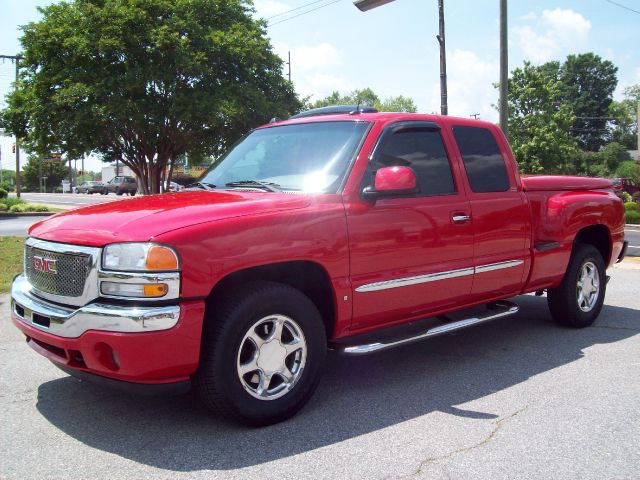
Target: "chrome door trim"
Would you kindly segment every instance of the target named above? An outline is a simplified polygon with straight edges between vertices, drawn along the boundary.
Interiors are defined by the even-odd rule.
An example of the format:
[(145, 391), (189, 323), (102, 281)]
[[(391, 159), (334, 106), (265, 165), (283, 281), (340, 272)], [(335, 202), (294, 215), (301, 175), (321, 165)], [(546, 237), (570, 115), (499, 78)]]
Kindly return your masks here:
[(473, 275), (474, 271), (472, 267), (465, 268), (428, 274), (372, 283), (363, 285), (355, 289), (358, 293), (376, 291), (390, 289), (443, 280), (466, 276)]
[(510, 261), (496, 262), (498, 263), (487, 264), (475, 267), (475, 273), (482, 273), (504, 269), (511, 268), (524, 264), (524, 260), (508, 260)]
[(383, 281), (366, 284), (356, 288), (355, 291), (359, 293), (377, 291), (408, 286), (444, 280), (466, 276), (476, 273), (482, 273), (515, 267), (523, 264), (524, 260), (509, 260), (490, 264), (428, 274)]

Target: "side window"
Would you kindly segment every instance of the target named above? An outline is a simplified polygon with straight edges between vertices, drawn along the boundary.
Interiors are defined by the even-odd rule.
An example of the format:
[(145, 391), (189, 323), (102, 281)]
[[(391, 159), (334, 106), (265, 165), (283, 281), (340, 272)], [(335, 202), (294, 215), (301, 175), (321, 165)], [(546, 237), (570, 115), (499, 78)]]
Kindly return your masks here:
[(419, 196), (428, 196), (454, 194), (457, 192), (455, 185), (449, 160), (444, 147), (440, 132), (423, 129), (415, 129), (407, 128), (394, 133), (385, 140), (381, 149), (373, 160), (371, 166), (374, 172), (383, 167), (396, 166), (408, 166), (415, 172), (420, 190)]
[(471, 188), (476, 193), (508, 191), (510, 184), (505, 162), (493, 135), (488, 129), (477, 127), (453, 126), (453, 133), (460, 151)]

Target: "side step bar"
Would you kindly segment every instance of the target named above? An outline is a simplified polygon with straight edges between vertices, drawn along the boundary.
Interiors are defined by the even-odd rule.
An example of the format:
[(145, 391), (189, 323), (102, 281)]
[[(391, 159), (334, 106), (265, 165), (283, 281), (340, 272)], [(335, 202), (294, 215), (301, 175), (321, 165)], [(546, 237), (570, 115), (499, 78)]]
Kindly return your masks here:
[(503, 300), (490, 304), (485, 315), (480, 315), (455, 321), (431, 328), (425, 332), (417, 335), (385, 342), (378, 342), (356, 345), (351, 345), (339, 348), (344, 354), (351, 355), (362, 355), (396, 347), (468, 327), (515, 314), (519, 311), (519, 306), (512, 302)]

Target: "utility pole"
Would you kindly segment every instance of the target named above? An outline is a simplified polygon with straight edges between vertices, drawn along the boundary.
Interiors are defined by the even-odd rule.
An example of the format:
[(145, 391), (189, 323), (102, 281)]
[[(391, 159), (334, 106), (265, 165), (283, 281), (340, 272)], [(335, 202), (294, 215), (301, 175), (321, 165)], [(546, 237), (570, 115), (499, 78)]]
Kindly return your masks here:
[(500, 97), (499, 106), (500, 126), (505, 136), (508, 138), (508, 29), (507, 0), (500, 0), (500, 78), (499, 82), (500, 86)]
[(291, 53), (292, 52), (288, 51), (288, 63), (287, 61), (288, 69), (288, 79), (290, 83), (291, 81)]
[(446, 65), (445, 25), (443, 0), (438, 0), (439, 20), (439, 33), (436, 37), (440, 46), (440, 76), (441, 98), (441, 115), (448, 115), (447, 81)]
[[(20, 197), (21, 190), (20, 171), (20, 138), (16, 135), (15, 149), (16, 161), (16, 196)], [(19, 61), (24, 57), (16, 56), (0, 55), (0, 59), (8, 59), (14, 61), (15, 65), (15, 82), (14, 89), (18, 89), (19, 71)]]

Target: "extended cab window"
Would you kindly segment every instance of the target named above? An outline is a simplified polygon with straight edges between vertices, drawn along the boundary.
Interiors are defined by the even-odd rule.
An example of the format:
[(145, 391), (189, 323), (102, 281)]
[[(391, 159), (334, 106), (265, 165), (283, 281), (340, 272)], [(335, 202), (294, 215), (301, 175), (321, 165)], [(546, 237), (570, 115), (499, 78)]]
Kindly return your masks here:
[(476, 193), (508, 191), (509, 187), (509, 178), (504, 160), (493, 134), (487, 129), (479, 127), (453, 126), (453, 133), (460, 151), (471, 188)]
[(408, 166), (415, 172), (420, 191), (419, 195), (424, 196), (455, 194), (456, 189), (449, 160), (439, 131), (416, 128), (405, 128), (393, 133), (384, 140), (380, 150), (375, 156), (371, 165), (373, 172), (383, 167), (396, 166)]

